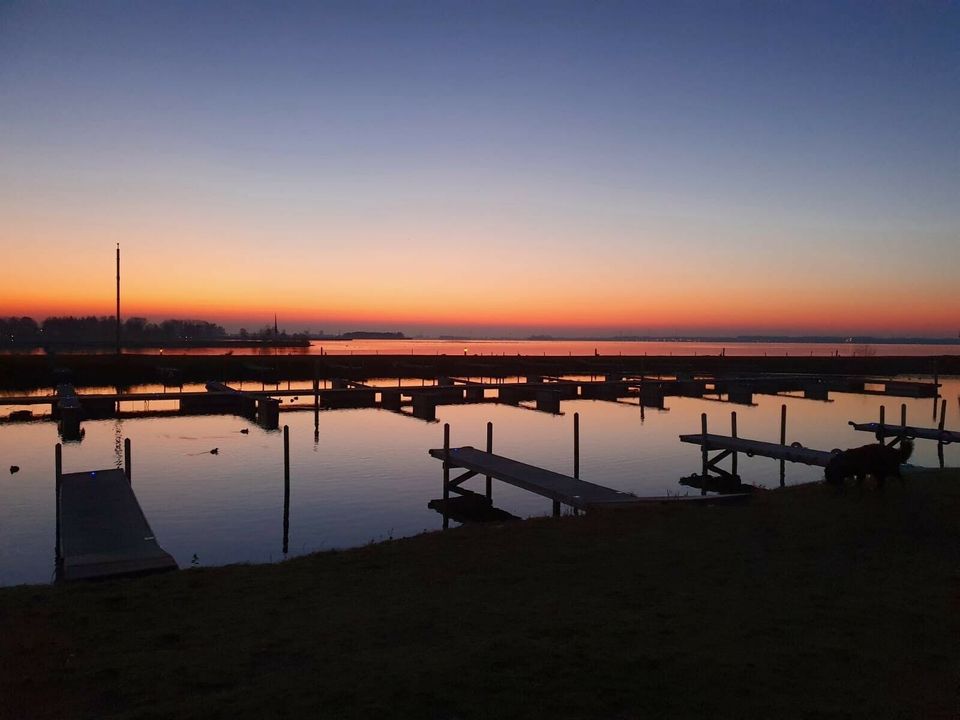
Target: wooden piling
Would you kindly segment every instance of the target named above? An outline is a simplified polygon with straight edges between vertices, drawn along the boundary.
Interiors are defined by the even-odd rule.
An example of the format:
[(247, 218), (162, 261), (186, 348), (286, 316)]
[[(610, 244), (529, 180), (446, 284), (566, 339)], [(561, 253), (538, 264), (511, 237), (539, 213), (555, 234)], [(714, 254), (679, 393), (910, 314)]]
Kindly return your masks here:
[(702, 475), (703, 481), (701, 489), (701, 495), (706, 495), (706, 489), (708, 474), (708, 450), (707, 437), (708, 433), (707, 420), (707, 413), (701, 413), (701, 429), (702, 441), (701, 445), (702, 461)]
[(61, 522), (61, 514), (60, 501), (62, 474), (62, 444), (58, 442), (55, 446), (55, 511), (56, 516), (55, 539), (55, 559), (58, 566), (61, 560), (60, 548)]
[(128, 481), (132, 483), (132, 469), (131, 446), (131, 442), (130, 438), (124, 438), (124, 456), (125, 474)]
[[(787, 409), (786, 404), (782, 404), (781, 409), (780, 438), (781, 447), (786, 445), (786, 419)], [(785, 487), (785, 461), (781, 459), (780, 462), (780, 487)]]
[(901, 406), (901, 418), (900, 416), (901, 433), (898, 439), (900, 444), (902, 444), (906, 436), (907, 416), (907, 408), (906, 403), (902, 403)]
[[(486, 429), (486, 451), (491, 454), (493, 450), (493, 423), (488, 421)], [(487, 499), (492, 501), (492, 477), (489, 475), (485, 475), (485, 494)]]
[(284, 494), (282, 551), (285, 556), (288, 552), (289, 526), (290, 488), (290, 463), (289, 440), (289, 427), (284, 424), (283, 429), (284, 476)]
[(574, 412), (574, 478), (580, 479), (580, 417), (578, 412)]
[[(449, 423), (444, 423), (443, 446), (443, 461), (442, 466), (443, 470), (442, 483), (442, 497), (444, 501), (449, 500), (449, 485), (450, 463), (450, 428)], [(449, 526), (449, 518), (445, 511), (443, 517), (443, 529), (446, 530)]]
[[(737, 438), (737, 415), (736, 411), (731, 411), (731, 435), (733, 438)], [(732, 454), (732, 474), (736, 479), (738, 472), (738, 454), (735, 450)]]

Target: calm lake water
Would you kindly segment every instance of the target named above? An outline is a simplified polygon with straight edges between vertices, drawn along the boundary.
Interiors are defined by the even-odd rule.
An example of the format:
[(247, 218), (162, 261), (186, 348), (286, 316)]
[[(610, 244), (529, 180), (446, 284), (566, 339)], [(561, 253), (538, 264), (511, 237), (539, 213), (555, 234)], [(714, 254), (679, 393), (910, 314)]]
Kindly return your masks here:
[[(284, 411), (280, 422), (290, 426), (292, 464), (289, 555), (352, 546), (439, 529), (443, 519), (426, 505), (440, 495), (441, 467), (426, 451), (442, 445), (442, 422), (451, 423), (452, 444), (484, 446), (486, 421), (493, 421), (495, 452), (558, 471), (571, 473), (573, 412), (581, 415), (581, 477), (644, 496), (696, 492), (677, 483), (681, 477), (699, 471), (699, 447), (678, 442), (678, 434), (699, 432), (701, 411), (708, 413), (711, 431), (728, 432), (731, 410), (737, 410), (740, 436), (773, 441), (778, 440), (780, 404), (788, 405), (788, 441), (819, 449), (863, 445), (873, 438), (848, 427), (847, 420), (874, 421), (883, 403), (890, 422), (898, 421), (900, 402), (908, 404), (908, 423), (933, 426), (933, 399), (905, 399), (832, 393), (830, 402), (757, 395), (755, 408), (699, 399), (668, 398), (666, 411), (647, 409), (643, 418), (636, 404), (583, 400), (563, 402), (561, 417), (495, 404), (438, 407), (438, 423), (428, 423), (377, 409), (324, 411), (319, 414), (319, 436), (314, 438), (314, 414), (306, 409)], [(283, 480), (281, 432), (268, 432), (234, 415), (86, 421), (84, 441), (64, 445), (64, 470), (68, 472), (117, 466), (125, 437), (133, 446), (133, 487), (160, 543), (183, 567), (282, 560)], [(58, 440), (56, 425), (50, 421), (0, 424), (0, 584), (49, 582), (53, 574), (54, 524), (54, 446)], [(494, 482), (494, 504), (522, 517), (550, 514), (549, 500)], [(743, 481), (772, 488), (778, 484), (778, 462), (740, 456)], [(960, 378), (941, 378), (943, 395), (948, 399), (947, 428), (960, 428)], [(819, 480), (822, 469), (787, 464), (788, 484)], [(920, 440), (912, 462), (919, 465), (937, 465), (936, 443)], [(960, 465), (960, 445), (945, 446), (946, 465)], [(482, 490), (483, 478), (470, 480), (466, 486)], [(17, 408), (0, 405), (0, 416)], [(19, 473), (8, 474), (9, 465), (20, 465)], [(164, 403), (154, 403), (149, 409), (163, 409)]]

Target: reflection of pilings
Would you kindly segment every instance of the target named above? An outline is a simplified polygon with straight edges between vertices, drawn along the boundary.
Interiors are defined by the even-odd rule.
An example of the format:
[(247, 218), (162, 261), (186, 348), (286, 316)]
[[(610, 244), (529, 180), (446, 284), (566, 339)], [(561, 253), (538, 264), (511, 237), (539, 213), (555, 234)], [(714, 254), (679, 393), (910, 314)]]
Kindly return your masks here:
[(58, 419), (59, 431), (62, 438), (68, 441), (81, 439), (81, 420), (82, 408), (73, 386), (69, 384), (62, 384), (57, 386), (57, 394), (59, 399), (55, 407), (55, 415)]
[(729, 384), (727, 390), (728, 400), (733, 403), (751, 405), (753, 401), (753, 394), (748, 386), (737, 384)]
[[(781, 407), (780, 439), (780, 444), (785, 447), (786, 444), (786, 418), (787, 408), (784, 403)], [(780, 486), (785, 487), (785, 459), (780, 459)]]
[(285, 556), (288, 552), (289, 522), (290, 492), (290, 468), (289, 445), (289, 428), (286, 424), (283, 428), (284, 475), (284, 494), (283, 517), (283, 528), (282, 551)]
[(436, 419), (436, 415), (437, 397), (431, 393), (419, 393), (413, 396), (412, 403), (412, 407), (413, 415), (418, 418), (424, 420), (432, 421)]
[(821, 381), (814, 381), (814, 382), (806, 384), (803, 389), (803, 395), (805, 398), (825, 401), (829, 399), (829, 386)]
[(560, 393), (556, 391), (543, 389), (536, 392), (536, 408), (541, 411), (557, 414), (560, 414), (560, 402), (561, 398)]
[(280, 402), (278, 399), (270, 397), (262, 397), (257, 400), (257, 422), (264, 428), (274, 430), (279, 426), (279, 410)]
[(659, 383), (644, 381), (640, 386), (640, 402), (642, 406), (646, 406), (655, 407), (660, 409), (664, 409), (664, 397), (665, 397), (663, 385)]
[(381, 407), (384, 409), (396, 412), (400, 411), (402, 403), (402, 392), (398, 390), (383, 390), (380, 392), (381, 402)]

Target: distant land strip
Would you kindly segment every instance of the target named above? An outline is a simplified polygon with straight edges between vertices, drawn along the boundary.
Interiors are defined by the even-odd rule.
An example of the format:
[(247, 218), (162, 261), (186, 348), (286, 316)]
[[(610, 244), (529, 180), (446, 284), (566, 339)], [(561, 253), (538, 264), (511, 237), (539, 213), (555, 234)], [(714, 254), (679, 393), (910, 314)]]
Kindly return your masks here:
[(374, 378), (436, 378), (441, 376), (503, 378), (531, 375), (603, 375), (610, 373), (639, 375), (689, 373), (731, 374), (768, 373), (793, 373), (890, 376), (899, 374), (960, 375), (960, 355), (925, 356), (857, 356), (853, 357), (676, 355), (670, 356), (552, 356), (490, 355), (486, 356), (383, 354), (376, 355), (324, 356), (302, 354), (265, 356), (217, 355), (125, 355), (118, 357), (111, 354), (0, 354), (0, 389), (15, 390), (50, 387), (67, 380), (78, 386), (125, 386), (162, 382), (174, 375), (179, 383), (248, 380), (270, 384), (279, 382), (339, 378), (362, 380)]

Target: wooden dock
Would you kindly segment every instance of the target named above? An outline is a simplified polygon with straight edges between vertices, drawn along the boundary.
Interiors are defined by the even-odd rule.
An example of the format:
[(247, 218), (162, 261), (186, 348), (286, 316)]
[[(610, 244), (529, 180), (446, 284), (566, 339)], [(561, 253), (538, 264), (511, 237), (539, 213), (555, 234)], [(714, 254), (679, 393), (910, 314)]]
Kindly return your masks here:
[(796, 445), (786, 445), (743, 438), (711, 434), (687, 434), (680, 437), (681, 442), (696, 444), (708, 451), (720, 450), (730, 452), (742, 452), (749, 457), (757, 455), (770, 458), (814, 466), (826, 466), (833, 454), (827, 451), (816, 450)]
[(128, 471), (115, 468), (83, 472), (61, 473), (61, 448), (57, 444), (57, 542), (58, 578), (68, 581), (150, 573), (178, 569), (175, 560), (159, 546), (132, 489)]
[[(786, 424), (787, 406), (782, 404), (780, 420), (780, 443), (774, 443), (738, 437), (736, 412), (731, 412), (731, 435), (708, 434), (706, 413), (701, 413), (701, 433), (680, 435), (681, 442), (699, 445), (701, 449), (702, 467), (698, 484), (703, 494), (717, 486), (739, 488), (740, 480), (738, 473), (738, 454), (742, 452), (749, 457), (757, 455), (778, 460), (780, 465), (780, 486), (785, 487), (785, 462), (792, 462), (825, 467), (838, 450), (823, 451), (806, 448), (796, 441), (788, 445), (786, 441)], [(730, 470), (722, 469), (718, 463), (730, 458)], [(689, 477), (681, 480), (681, 484), (695, 486), (693, 480)], [(718, 452), (712, 458), (708, 455), (712, 451)]]
[(945, 444), (960, 442), (960, 432), (934, 428), (920, 427), (905, 425), (880, 424), (875, 422), (859, 423), (851, 421), (847, 423), (856, 430), (872, 433), (880, 439), (891, 437), (905, 437), (913, 439), (925, 439), (932, 440)]
[[(448, 447), (428, 450), (431, 456), (444, 462), (443, 501), (447, 500), (451, 492), (463, 495), (473, 493), (460, 487), (463, 482), (478, 475), (498, 480), (549, 499), (554, 502), (554, 515), (559, 515), (560, 504), (564, 504), (576, 510), (588, 511), (602, 508), (617, 508), (638, 506), (646, 504), (683, 503), (701, 504), (705, 503), (739, 501), (748, 498), (749, 494), (710, 496), (639, 496), (586, 481), (469, 446), (452, 448)], [(467, 471), (453, 479), (448, 478), (450, 468), (460, 468)], [(445, 442), (449, 437), (449, 428), (445, 425)]]
[[(583, 510), (601, 505), (609, 506), (639, 500), (635, 495), (588, 482), (499, 455), (485, 452), (469, 446), (449, 449), (448, 464), (453, 467), (466, 469), (469, 473), (449, 482), (451, 491), (467, 479), (478, 474), (485, 475), (561, 503)], [(446, 451), (442, 448), (428, 450), (432, 457), (444, 460)]]

